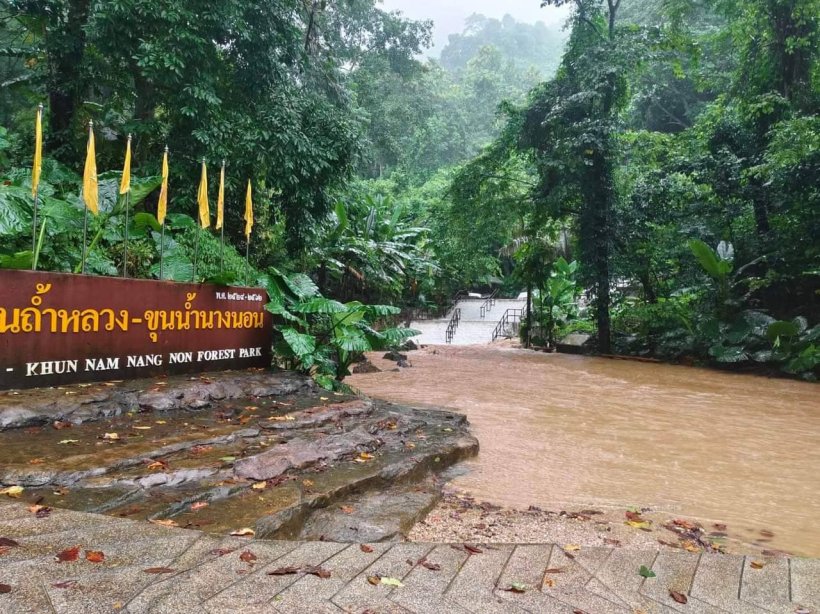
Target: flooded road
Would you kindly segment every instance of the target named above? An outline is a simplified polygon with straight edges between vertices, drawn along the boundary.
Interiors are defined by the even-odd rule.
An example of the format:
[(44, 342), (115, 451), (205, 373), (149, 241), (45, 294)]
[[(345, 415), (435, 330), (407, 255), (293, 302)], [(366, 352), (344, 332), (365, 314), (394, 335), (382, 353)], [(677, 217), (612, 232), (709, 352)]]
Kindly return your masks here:
[[(492, 346), (432, 347), (410, 353), (412, 368), (350, 377), (348, 383), (377, 398), (406, 403), (440, 405), (466, 414), (481, 445), (479, 456), (466, 464), (471, 471), (455, 479), (452, 485), (488, 502), (519, 508), (535, 505), (549, 509), (585, 505), (650, 508), (710, 522), (726, 523), (734, 534), (748, 542), (806, 556), (820, 556), (820, 388), (813, 384), (666, 365), (564, 355), (550, 355)], [(374, 358), (374, 363), (384, 370), (396, 364)]]

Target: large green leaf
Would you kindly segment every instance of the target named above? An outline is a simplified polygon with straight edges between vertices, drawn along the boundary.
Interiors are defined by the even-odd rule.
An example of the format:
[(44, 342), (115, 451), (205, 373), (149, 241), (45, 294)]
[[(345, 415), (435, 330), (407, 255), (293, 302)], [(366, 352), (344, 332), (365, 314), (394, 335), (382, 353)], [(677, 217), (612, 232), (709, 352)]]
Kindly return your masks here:
[[(167, 231), (164, 238), (164, 249), (162, 261), (162, 279), (183, 282), (191, 282), (193, 275), (193, 264), (183, 247), (172, 238)], [(152, 232), (151, 235), (155, 243), (157, 252), (161, 252), (162, 238), (162, 234), (158, 232)], [(150, 272), (155, 278), (160, 278), (160, 263), (158, 262), (151, 266)]]
[(301, 301), (319, 295), (319, 289), (309, 276), (302, 274), (296, 274), (288, 276), (283, 276), (283, 280), (287, 286)]
[(698, 239), (693, 239), (689, 241), (690, 249), (706, 272), (715, 279), (721, 278), (723, 274), (717, 257), (714, 251), (704, 242)]
[(29, 190), (15, 186), (8, 186), (0, 184), (0, 236), (6, 236), (30, 233), (31, 229), (32, 205), (33, 201)]
[(292, 307), (292, 311), (300, 313), (313, 313), (332, 314), (347, 312), (347, 307), (341, 303), (337, 301), (320, 297), (316, 297)]
[(769, 324), (766, 334), (769, 341), (775, 343), (780, 338), (787, 338), (789, 339), (797, 336), (800, 331), (796, 323), (787, 321), (777, 321)]
[(363, 332), (354, 328), (345, 328), (340, 335), (334, 338), (333, 343), (345, 351), (354, 352), (365, 352), (372, 349), (370, 344)]
[(288, 327), (282, 329), (281, 332), (284, 339), (296, 356), (301, 357), (311, 354), (316, 351), (316, 339), (311, 335), (299, 333), (296, 329)]
[(33, 252), (30, 250), (8, 254), (0, 254), (0, 269), (30, 269), (33, 261)]

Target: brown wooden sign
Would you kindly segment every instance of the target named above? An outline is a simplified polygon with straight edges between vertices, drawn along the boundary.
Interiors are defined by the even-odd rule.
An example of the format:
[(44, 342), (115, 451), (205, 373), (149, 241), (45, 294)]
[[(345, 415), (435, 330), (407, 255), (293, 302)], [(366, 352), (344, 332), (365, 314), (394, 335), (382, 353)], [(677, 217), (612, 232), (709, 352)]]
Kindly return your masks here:
[(260, 289), (10, 270), (0, 270), (0, 389), (27, 388), (77, 382), (146, 377), (167, 374), (269, 366), (271, 361), (271, 314), (264, 309), (269, 297)]

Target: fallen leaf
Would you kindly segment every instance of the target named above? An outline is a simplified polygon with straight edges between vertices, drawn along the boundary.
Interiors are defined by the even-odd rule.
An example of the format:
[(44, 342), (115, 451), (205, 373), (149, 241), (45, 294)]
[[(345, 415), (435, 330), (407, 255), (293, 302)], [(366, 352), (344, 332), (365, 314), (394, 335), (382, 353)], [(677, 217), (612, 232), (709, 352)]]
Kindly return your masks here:
[(79, 440), (73, 439), (65, 439), (58, 442), (58, 445), (64, 445), (75, 444), (79, 443)]
[(580, 546), (576, 544), (568, 544), (563, 547), (564, 551), (567, 552), (573, 552), (578, 551), (580, 550)]
[(296, 574), (300, 572), (301, 568), (297, 566), (289, 566), (285, 567), (281, 567), (271, 571), (267, 572), (267, 575), (277, 576), (284, 575), (289, 575)]
[(370, 553), (375, 552), (373, 548), (365, 544), (360, 544), (360, 549), (361, 551), (366, 553)]
[(321, 402), (322, 401), (326, 401), (330, 399), (327, 397), (320, 397)]
[(63, 496), (69, 493), (70, 491), (68, 488), (64, 487), (60, 487), (53, 491), (52, 491), (54, 495), (59, 496)]
[(645, 578), (651, 578), (656, 577), (656, 573), (644, 565), (641, 565), (639, 569), (639, 575)]
[(59, 563), (76, 561), (79, 556), (80, 546), (78, 545), (71, 548), (62, 551), (55, 556), (54, 560)]
[(257, 556), (249, 550), (244, 550), (239, 556), (240, 560), (244, 562), (249, 564), (253, 564), (257, 560)]
[(173, 573), (176, 571), (170, 568), (164, 567), (154, 567), (152, 568), (144, 569), (143, 572), (150, 574), (162, 574)]
[(439, 571), (441, 568), (440, 564), (430, 562), (426, 560), (424, 560), (420, 562), (420, 564), (427, 569), (433, 571)]
[(67, 589), (76, 587), (78, 581), (74, 580), (67, 580), (69, 581), (58, 582), (51, 585), (52, 587), (60, 589)]
[(371, 454), (366, 452), (361, 452), (358, 457), (362, 459), (363, 460), (370, 460), (374, 458), (374, 455)]
[(20, 546), (18, 542), (12, 539), (4, 537), (0, 537), (0, 547), (15, 547)]
[(101, 551), (92, 551), (86, 550), (85, 555), (86, 560), (93, 563), (100, 563), (104, 561), (105, 557), (104, 553)]
[(564, 573), (565, 572), (565, 568), (549, 568), (544, 571), (545, 574), (549, 574)]
[(242, 528), (237, 530), (230, 533), (231, 536), (251, 536), (251, 537), (255, 535), (255, 531), (253, 529), (245, 527), (247, 528)]
[(767, 538), (772, 538), (774, 537), (774, 533), (772, 531), (763, 529), (765, 530), (759, 530), (760, 535)]
[(616, 546), (617, 547), (621, 546), (621, 541), (617, 539), (609, 538), (604, 538), (603, 540), (606, 545)]
[(678, 603), (683, 604), (687, 604), (688, 600), (687, 596), (675, 590), (669, 589), (669, 595), (672, 599)]
[(672, 521), (674, 525), (678, 526), (690, 531), (695, 530), (701, 528), (698, 524), (682, 519), (675, 519)]
[(544, 577), (542, 586), (550, 588), (554, 587), (556, 583), (554, 579), (550, 578), (545, 578)]
[(52, 427), (56, 430), (60, 430), (72, 427), (72, 423), (60, 421), (56, 421), (52, 423)]
[(517, 582), (513, 582), (509, 587), (502, 589), (506, 591), (520, 594), (526, 592), (528, 588), (527, 585)]
[(219, 548), (218, 549), (214, 549), (209, 552), (212, 554), (218, 556), (223, 556), (231, 553), (235, 551), (237, 549)]
[(686, 540), (682, 542), (682, 547), (689, 552), (696, 553), (701, 551), (701, 548), (694, 541), (690, 540)]
[(727, 529), (727, 525), (722, 523), (716, 523), (712, 526), (718, 531), (726, 531)]
[(629, 520), (624, 523), (634, 528), (643, 530), (650, 529), (651, 525), (651, 522), (646, 520), (637, 521), (635, 520)]
[(150, 519), (149, 522), (157, 525), (169, 527), (178, 527), (179, 525), (177, 522), (171, 519)]
[(236, 457), (234, 456), (225, 456), (218, 459), (224, 462), (234, 462), (236, 459)]
[(150, 426), (134, 426), (133, 428), (137, 430), (150, 430), (153, 428)]
[(112, 433), (104, 433), (102, 437), (103, 440), (116, 441), (120, 440), (120, 438), (119, 434), (115, 432), (110, 432)]
[(34, 465), (44, 464), (46, 459), (42, 458), (35, 458), (28, 461), (29, 464)]
[(764, 563), (760, 561), (751, 561), (750, 566), (754, 569), (761, 569), (764, 567)]
[(6, 594), (11, 592), (13, 588), (9, 585), (5, 584), (0, 584), (0, 594)]
[(341, 511), (346, 514), (351, 514), (355, 511), (354, 508), (348, 505), (343, 505), (339, 507)]
[(27, 509), (32, 513), (38, 518), (44, 518), (49, 516), (52, 510), (50, 507), (37, 504), (33, 504)]
[(167, 421), (163, 420), (158, 420), (154, 422), (156, 423), (154, 424), (161, 425), (167, 424)]
[(463, 544), (465, 550), (466, 550), (471, 554), (478, 554), (483, 552), (482, 550), (474, 546), (465, 543), (464, 546)]
[(169, 468), (168, 462), (160, 460), (156, 460), (156, 461), (149, 463), (147, 467), (148, 470), (165, 470)]
[(193, 512), (194, 511), (201, 509), (208, 506), (209, 504), (208, 502), (204, 501), (198, 501), (191, 504), (190, 508)]
[(323, 579), (327, 579), (331, 577), (331, 573), (330, 571), (319, 566), (305, 566), (302, 570), (304, 573), (316, 576)]
[(381, 583), (381, 576), (372, 575), (371, 576), (367, 576), (367, 581), (372, 585), (377, 585)]
[(404, 587), (400, 580), (390, 577), (380, 577), (380, 583), (385, 585), (397, 587)]
[(313, 481), (309, 479), (304, 479), (302, 482), (302, 483), (305, 488), (310, 488), (314, 486), (314, 481)]
[(15, 485), (16, 486), (11, 486), (6, 488), (0, 489), (0, 495), (4, 494), (12, 498), (19, 498), (24, 491), (23, 487)]

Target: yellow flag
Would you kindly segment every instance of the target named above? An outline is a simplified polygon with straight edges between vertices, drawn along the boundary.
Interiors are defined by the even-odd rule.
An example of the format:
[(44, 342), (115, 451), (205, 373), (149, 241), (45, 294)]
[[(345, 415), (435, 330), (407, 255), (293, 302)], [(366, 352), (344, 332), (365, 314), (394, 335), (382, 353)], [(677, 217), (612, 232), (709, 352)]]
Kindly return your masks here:
[(36, 117), (35, 132), (35, 148), (32, 172), (32, 196), (35, 197), (38, 189), (41, 174), (42, 156), (42, 116), (43, 106), (39, 105)]
[(249, 179), (248, 183), (246, 197), (244, 218), (245, 222), (245, 231), (246, 239), (249, 240), (254, 222), (253, 210), (251, 182)]
[(224, 188), (225, 170), (224, 161), (223, 163), (220, 175), (220, 180), (218, 193), (217, 210), (217, 218), (215, 226), (217, 230), (221, 229), (223, 225), (224, 209)]
[(93, 124), (89, 121), (89, 138), (87, 148), (87, 153), (83, 177), (83, 199), (89, 211), (96, 215), (98, 214), (98, 182), (96, 164)]
[(210, 227), (210, 215), (207, 188), (207, 171), (205, 162), (203, 159), (202, 166), (201, 180), (198, 191), (197, 201), (199, 205), (199, 213), (200, 225), (202, 228), (206, 228)]
[(169, 171), (168, 166), (168, 148), (166, 147), (163, 157), (162, 166), (162, 181), (158, 204), (157, 218), (160, 224), (164, 224), (166, 216), (167, 210), (168, 180)]
[(131, 136), (129, 133), (128, 138), (124, 165), (119, 192), (121, 194), (125, 194), (130, 191), (131, 187), (130, 182), (131, 172)]

